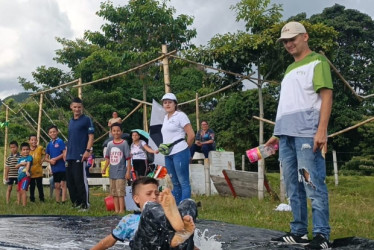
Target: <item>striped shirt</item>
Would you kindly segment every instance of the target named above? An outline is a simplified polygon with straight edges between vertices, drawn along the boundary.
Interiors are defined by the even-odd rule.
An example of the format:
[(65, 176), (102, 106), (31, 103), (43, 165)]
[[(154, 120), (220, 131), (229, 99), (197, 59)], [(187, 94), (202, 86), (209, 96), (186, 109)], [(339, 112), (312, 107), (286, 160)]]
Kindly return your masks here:
[(15, 154), (12, 154), (7, 158), (6, 163), (6, 167), (9, 167), (9, 171), (8, 178), (17, 178), (18, 176), (18, 171), (15, 167), (16, 164), (17, 166), (18, 161), (20, 158), (21, 157), (19, 153)]

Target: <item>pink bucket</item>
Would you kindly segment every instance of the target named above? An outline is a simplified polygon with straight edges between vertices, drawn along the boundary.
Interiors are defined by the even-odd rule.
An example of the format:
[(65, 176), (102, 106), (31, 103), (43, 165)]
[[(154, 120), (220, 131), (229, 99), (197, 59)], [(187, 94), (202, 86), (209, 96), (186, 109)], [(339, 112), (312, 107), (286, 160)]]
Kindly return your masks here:
[(114, 211), (115, 209), (114, 203), (113, 196), (108, 196), (104, 199), (107, 211)]

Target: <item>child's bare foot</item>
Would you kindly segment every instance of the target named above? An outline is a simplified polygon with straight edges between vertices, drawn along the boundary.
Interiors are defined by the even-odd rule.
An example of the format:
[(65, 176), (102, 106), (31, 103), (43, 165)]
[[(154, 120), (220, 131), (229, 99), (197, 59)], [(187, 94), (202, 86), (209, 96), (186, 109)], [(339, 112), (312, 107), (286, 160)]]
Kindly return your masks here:
[(184, 227), (183, 231), (177, 231), (174, 236), (171, 242), (171, 247), (175, 247), (181, 244), (191, 237), (191, 236), (194, 232), (195, 228), (195, 225), (192, 217), (188, 215), (187, 215), (183, 217), (183, 221)]
[(181, 216), (177, 207), (176, 202), (174, 197), (171, 193), (170, 189), (166, 188), (165, 190), (161, 192), (159, 197), (160, 203), (164, 210), (165, 215), (168, 220), (175, 231), (183, 231), (184, 229), (184, 224), (182, 220)]

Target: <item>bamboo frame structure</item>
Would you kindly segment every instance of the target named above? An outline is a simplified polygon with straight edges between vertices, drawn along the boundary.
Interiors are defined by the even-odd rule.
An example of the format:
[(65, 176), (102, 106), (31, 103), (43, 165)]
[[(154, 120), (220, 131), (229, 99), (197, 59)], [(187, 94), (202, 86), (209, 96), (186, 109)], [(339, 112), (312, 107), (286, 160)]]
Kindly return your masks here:
[(123, 76), (127, 74), (140, 69), (156, 62), (160, 60), (177, 52), (178, 51), (174, 50), (173, 51), (158, 57), (145, 63), (130, 69), (123, 72), (119, 73), (109, 76), (86, 83), (82, 83), (82, 84), (78, 86), (78, 85), (73, 86), (73, 88), (82, 87), (93, 84), (108, 80), (118, 77)]

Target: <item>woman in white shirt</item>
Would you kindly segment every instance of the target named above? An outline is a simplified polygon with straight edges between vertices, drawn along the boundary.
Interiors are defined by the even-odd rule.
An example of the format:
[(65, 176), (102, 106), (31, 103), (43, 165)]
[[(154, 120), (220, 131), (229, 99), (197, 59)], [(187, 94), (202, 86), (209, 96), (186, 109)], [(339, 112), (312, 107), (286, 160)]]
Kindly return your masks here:
[(148, 164), (147, 160), (147, 156), (146, 152), (157, 154), (159, 150), (154, 150), (148, 146), (146, 142), (142, 140), (140, 140), (140, 136), (138, 132), (136, 131), (132, 131), (131, 133), (132, 141), (131, 148), (132, 166), (134, 169), (137, 178), (141, 176), (145, 176), (147, 171)]
[(190, 152), (189, 147), (193, 144), (195, 135), (189, 119), (185, 113), (177, 110), (177, 99), (175, 95), (171, 93), (167, 93), (162, 98), (162, 103), (166, 113), (161, 130), (164, 144), (168, 143), (172, 143), (181, 139), (183, 139), (187, 136), (187, 141), (183, 140), (174, 145), (169, 155), (165, 156), (165, 164), (172, 181), (174, 187), (172, 192), (178, 205), (183, 200), (191, 197), (191, 188), (189, 178), (189, 166)]

